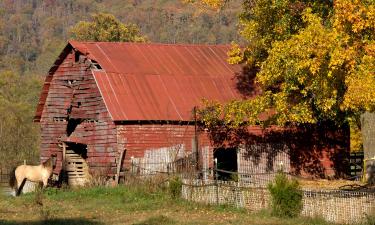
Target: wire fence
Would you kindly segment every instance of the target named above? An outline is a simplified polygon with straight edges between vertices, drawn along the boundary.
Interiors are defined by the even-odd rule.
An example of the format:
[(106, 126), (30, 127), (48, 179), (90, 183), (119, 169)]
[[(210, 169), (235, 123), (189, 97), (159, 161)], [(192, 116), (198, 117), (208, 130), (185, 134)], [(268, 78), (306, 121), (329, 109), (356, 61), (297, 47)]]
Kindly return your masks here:
[(5, 168), (0, 168), (0, 187), (4, 187), (8, 185), (9, 179), (10, 170), (9, 170)]
[[(161, 174), (169, 176), (178, 176), (182, 177), (182, 198), (192, 201), (206, 204), (219, 205), (231, 205), (240, 208), (245, 208), (251, 211), (257, 211), (269, 208), (271, 199), (267, 186), (273, 180), (277, 172), (259, 173), (249, 173), (228, 171), (216, 168), (204, 169), (200, 168), (198, 172), (192, 158), (187, 158), (179, 162), (179, 167), (172, 163), (156, 163), (151, 167), (159, 170), (153, 170), (145, 164), (138, 162), (132, 162), (132, 174), (139, 177)], [(331, 222), (348, 224), (359, 222), (375, 212), (375, 190), (359, 185), (348, 185), (336, 190), (316, 190), (303, 188), (303, 209), (300, 215), (310, 217), (320, 217)], [(225, 181), (216, 179), (219, 172), (231, 174), (233, 179)], [(286, 173), (289, 179), (293, 178), (304, 179), (290, 173)], [(206, 174), (206, 176), (201, 175)]]
[[(375, 207), (375, 193), (371, 191), (355, 191), (333, 190), (315, 190), (303, 189), (303, 208), (301, 215), (311, 217), (321, 217), (328, 221), (338, 223), (355, 223), (365, 219), (367, 215), (371, 215), (374, 211)], [(261, 187), (254, 187), (241, 184), (237, 182), (210, 180), (190, 180), (184, 179), (182, 187), (182, 197), (185, 199), (206, 204), (221, 204), (230, 205), (241, 208), (246, 208), (251, 211), (256, 211), (269, 208), (271, 197), (267, 188)]]

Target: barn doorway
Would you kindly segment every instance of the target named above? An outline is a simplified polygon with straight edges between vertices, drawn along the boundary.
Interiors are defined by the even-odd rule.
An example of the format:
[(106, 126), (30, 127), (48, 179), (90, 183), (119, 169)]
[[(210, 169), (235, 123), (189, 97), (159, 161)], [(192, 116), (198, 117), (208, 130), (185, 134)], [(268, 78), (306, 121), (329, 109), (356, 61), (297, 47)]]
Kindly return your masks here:
[(70, 186), (83, 186), (88, 181), (89, 177), (89, 169), (88, 165), (86, 161), (87, 157), (87, 145), (78, 143), (74, 143), (64, 142), (63, 144), (64, 152), (64, 157), (63, 168), (65, 175), (65, 179)]
[[(232, 180), (237, 181), (238, 179), (236, 172), (238, 172), (237, 157), (237, 148), (218, 148), (214, 149), (214, 157), (217, 161), (217, 169), (220, 171), (217, 171), (217, 179), (220, 180), (227, 180), (225, 181)], [(224, 172), (224, 171), (228, 171), (229, 172)], [(233, 172), (235, 173), (230, 173)]]

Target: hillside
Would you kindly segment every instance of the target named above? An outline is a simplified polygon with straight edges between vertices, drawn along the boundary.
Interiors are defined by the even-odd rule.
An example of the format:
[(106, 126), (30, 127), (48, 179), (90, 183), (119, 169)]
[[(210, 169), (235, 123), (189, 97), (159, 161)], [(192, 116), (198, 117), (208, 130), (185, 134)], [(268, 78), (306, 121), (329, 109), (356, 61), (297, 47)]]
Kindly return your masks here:
[(132, 23), (138, 25), (142, 33), (147, 36), (149, 41), (164, 43), (228, 43), (239, 39), (237, 32), (237, 16), (242, 5), (239, 0), (233, 0), (220, 12), (200, 9), (192, 5), (188, 5), (179, 0), (134, 0), (128, 1), (114, 0), (0, 0), (0, 138), (0, 157), (8, 160), (0, 162), (0, 167), (9, 167), (26, 159), (28, 163), (35, 163), (39, 161), (39, 125), (32, 122), (41, 89), (41, 85), (48, 70), (70, 37), (69, 29), (79, 21), (88, 20), (93, 13), (103, 12), (113, 14), (123, 23)]
[(227, 43), (239, 39), (237, 32), (237, 15), (241, 9), (240, 0), (232, 1), (220, 12), (199, 9), (191, 5), (187, 5), (178, 0), (134, 0), (130, 1), (112, 0), (107, 1), (93, 0), (80, 0), (76, 1), (70, 0), (0, 0), (0, 70), (10, 69), (23, 74), (28, 73), (44, 74), (66, 42), (69, 38), (69, 30), (77, 21), (89, 19), (91, 13), (104, 12), (113, 14), (124, 23), (133, 23), (138, 25), (143, 33), (153, 42), (168, 43)]

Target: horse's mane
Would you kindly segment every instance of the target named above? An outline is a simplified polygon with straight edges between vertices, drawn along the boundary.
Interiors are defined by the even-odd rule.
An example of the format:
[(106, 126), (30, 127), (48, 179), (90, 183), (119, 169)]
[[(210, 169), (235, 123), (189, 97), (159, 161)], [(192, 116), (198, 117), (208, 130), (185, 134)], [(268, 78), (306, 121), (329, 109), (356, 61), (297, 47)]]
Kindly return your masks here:
[(57, 156), (53, 155), (51, 155), (51, 157), (49, 159), (42, 163), (43, 167), (48, 168), (53, 168), (53, 158)]
[(43, 167), (52, 167), (52, 158), (49, 158), (49, 159), (42, 163)]

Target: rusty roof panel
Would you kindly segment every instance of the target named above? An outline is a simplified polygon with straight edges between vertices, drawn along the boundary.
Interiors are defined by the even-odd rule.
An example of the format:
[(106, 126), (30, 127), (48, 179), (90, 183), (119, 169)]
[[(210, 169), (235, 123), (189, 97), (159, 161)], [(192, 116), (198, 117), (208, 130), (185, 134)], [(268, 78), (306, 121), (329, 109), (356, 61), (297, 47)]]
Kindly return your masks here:
[(106, 106), (111, 116), (114, 121), (137, 120), (159, 120), (192, 121), (192, 107), (201, 105), (203, 98), (223, 102), (242, 98), (235, 86), (234, 75), (242, 70), (239, 65), (230, 65), (226, 62), (229, 46), (223, 45), (182, 45), (139, 43), (80, 42), (70, 41), (70, 46), (100, 64), (103, 70), (93, 70), (93, 74)]

